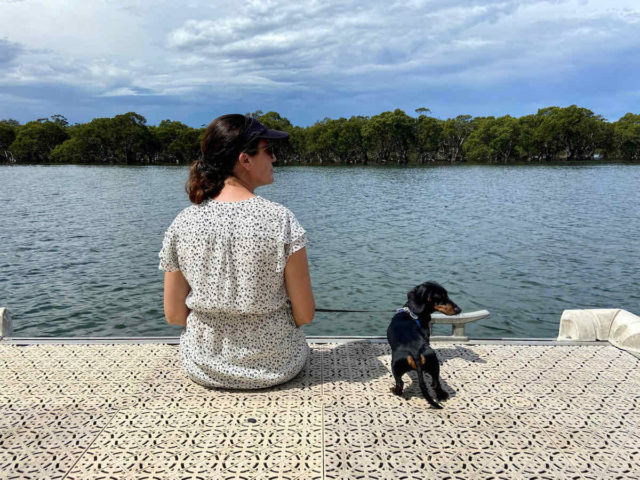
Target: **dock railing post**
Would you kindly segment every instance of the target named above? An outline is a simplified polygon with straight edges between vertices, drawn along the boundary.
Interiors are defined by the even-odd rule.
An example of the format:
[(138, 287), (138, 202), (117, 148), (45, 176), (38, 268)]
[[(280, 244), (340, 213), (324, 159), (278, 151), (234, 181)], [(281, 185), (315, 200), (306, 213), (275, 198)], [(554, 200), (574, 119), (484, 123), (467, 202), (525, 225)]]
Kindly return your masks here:
[(10, 314), (9, 310), (5, 307), (0, 307), (0, 341), (7, 337), (11, 337), (13, 334), (13, 328)]
[(488, 310), (480, 310), (480, 311), (466, 312), (455, 315), (449, 316), (439, 313), (435, 313), (431, 315), (434, 324), (450, 324), (452, 328), (452, 333), (450, 337), (445, 336), (441, 337), (436, 336), (431, 338), (443, 340), (468, 341), (465, 330), (466, 324), (475, 321), (487, 318), (491, 315)]
[(455, 337), (465, 337), (466, 339), (465, 330), (465, 326), (464, 324), (460, 325), (452, 324), (452, 336)]

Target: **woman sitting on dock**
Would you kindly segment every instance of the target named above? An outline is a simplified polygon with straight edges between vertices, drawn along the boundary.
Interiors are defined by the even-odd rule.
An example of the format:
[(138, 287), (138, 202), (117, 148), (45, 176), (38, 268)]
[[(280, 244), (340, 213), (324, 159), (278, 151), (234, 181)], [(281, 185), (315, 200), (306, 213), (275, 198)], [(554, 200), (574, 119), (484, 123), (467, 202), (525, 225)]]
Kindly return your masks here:
[(179, 213), (165, 234), (158, 267), (165, 271), (164, 308), (168, 323), (186, 326), (180, 338), (180, 355), (185, 372), (196, 383), (209, 387), (253, 389), (267, 387), (288, 381), (299, 373), (305, 364), (309, 349), (300, 326), (311, 322), (315, 306), (312, 292), (305, 246), (307, 242), (305, 231), (288, 208), (253, 194), (256, 187), (273, 183), (274, 142), (286, 140), (288, 133), (266, 128), (255, 119), (233, 114), (216, 118), (206, 129), (201, 145), (202, 155), (191, 166), (186, 190), (193, 205)]

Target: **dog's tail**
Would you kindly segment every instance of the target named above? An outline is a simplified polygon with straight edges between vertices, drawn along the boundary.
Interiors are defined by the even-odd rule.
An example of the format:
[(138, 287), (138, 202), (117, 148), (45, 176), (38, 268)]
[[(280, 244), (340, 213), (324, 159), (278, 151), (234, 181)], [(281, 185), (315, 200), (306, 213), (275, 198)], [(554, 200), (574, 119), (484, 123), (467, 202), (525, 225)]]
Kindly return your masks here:
[(418, 380), (421, 391), (423, 395), (430, 405), (437, 409), (442, 409), (443, 407), (435, 400), (431, 396), (428, 390), (424, 379), (424, 375), (422, 369), (421, 360), (419, 357), (417, 361), (413, 356), (409, 355), (408, 359), (410, 366), (414, 367), (417, 373)]

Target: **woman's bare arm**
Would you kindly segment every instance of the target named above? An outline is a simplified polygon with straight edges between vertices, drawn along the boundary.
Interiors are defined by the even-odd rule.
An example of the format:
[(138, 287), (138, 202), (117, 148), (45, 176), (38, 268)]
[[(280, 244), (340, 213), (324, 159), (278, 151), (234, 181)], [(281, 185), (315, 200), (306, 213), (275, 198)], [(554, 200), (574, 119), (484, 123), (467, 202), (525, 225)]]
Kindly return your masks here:
[(311, 322), (313, 318), (315, 309), (315, 303), (312, 291), (311, 283), (306, 252), (306, 248), (302, 248), (291, 255), (287, 261), (284, 272), (286, 289), (291, 301), (293, 318), (298, 327)]
[(164, 289), (164, 312), (168, 323), (175, 325), (186, 326), (187, 318), (190, 312), (185, 303), (186, 298), (191, 289), (188, 283), (180, 271), (165, 272)]

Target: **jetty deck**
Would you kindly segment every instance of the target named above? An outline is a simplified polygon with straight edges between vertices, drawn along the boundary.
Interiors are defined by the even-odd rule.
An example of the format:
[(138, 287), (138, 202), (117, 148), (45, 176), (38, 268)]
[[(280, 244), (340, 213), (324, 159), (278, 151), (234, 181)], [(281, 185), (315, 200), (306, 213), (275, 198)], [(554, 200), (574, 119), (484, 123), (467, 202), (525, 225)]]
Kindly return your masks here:
[(312, 343), (312, 353), (302, 374), (284, 386), (260, 391), (221, 391), (204, 389), (185, 378), (181, 370), (176, 344), (40, 344), (25, 346), (0, 343), (0, 478), (27, 478), (100, 479), (111, 478), (293, 479), (556, 478), (595, 479), (640, 478), (640, 359), (607, 343), (587, 345), (559, 345), (553, 342), (436, 343), (445, 387), (452, 395), (441, 410), (431, 409), (421, 395), (414, 375), (406, 384), (405, 399), (391, 395), (390, 352), (385, 342), (352, 341), (341, 343)]

